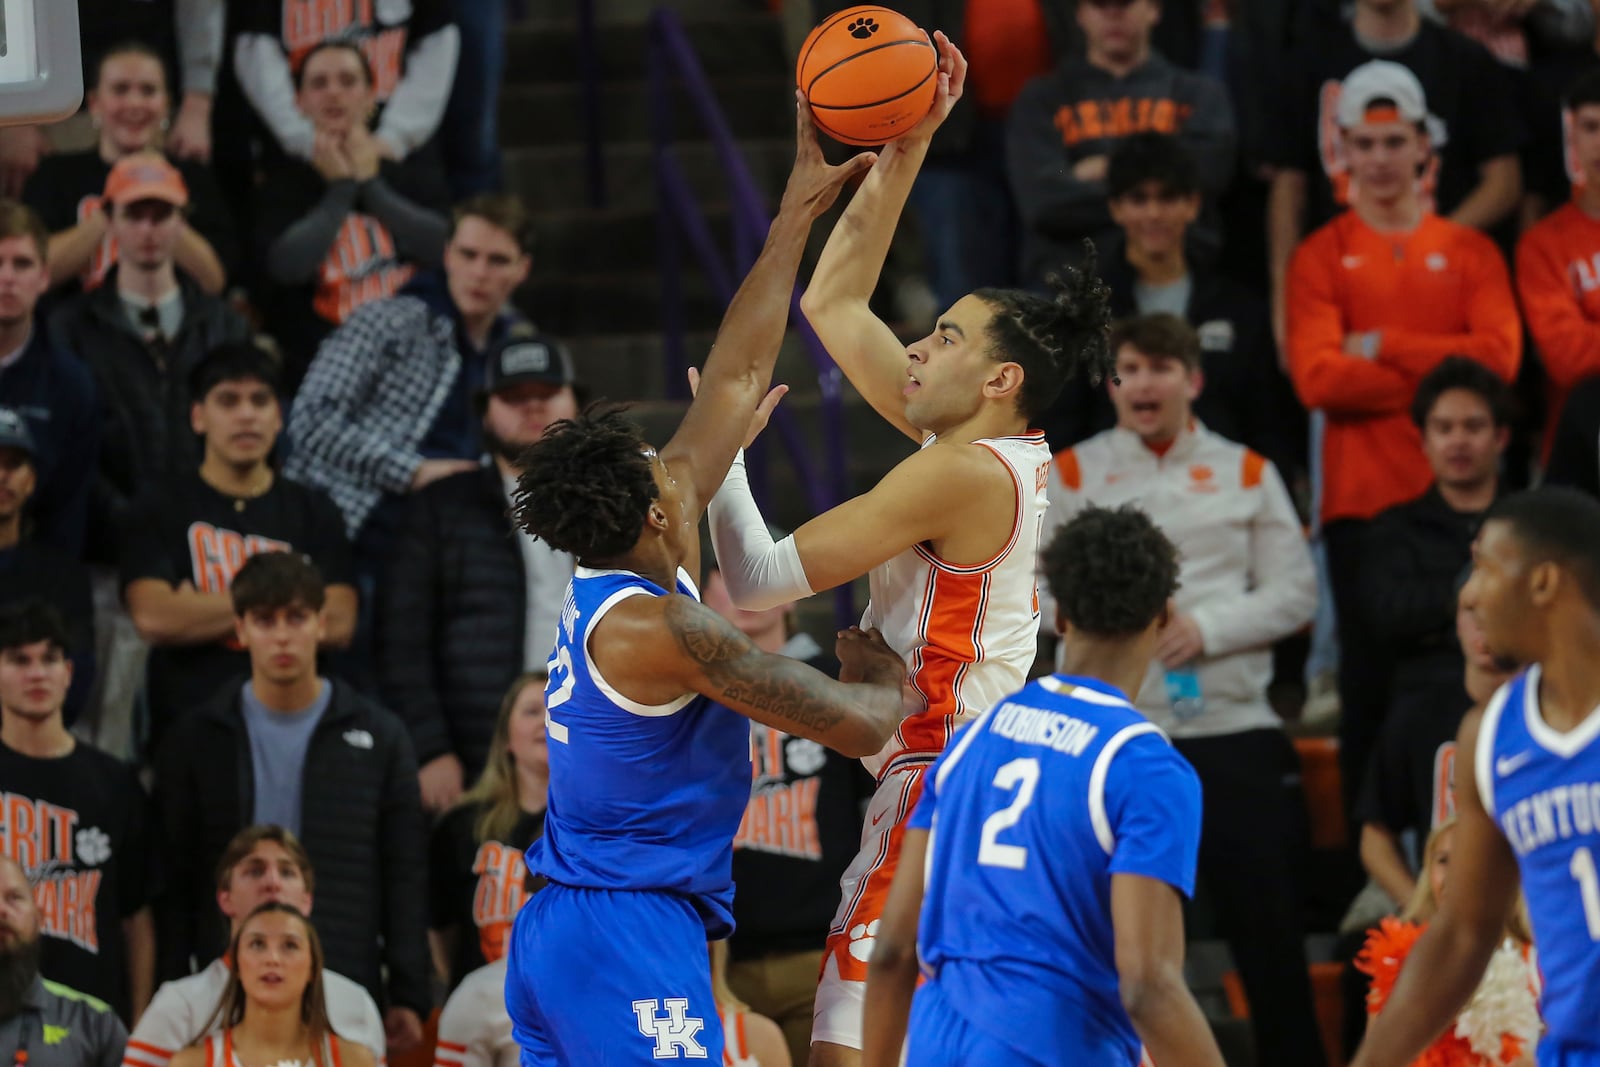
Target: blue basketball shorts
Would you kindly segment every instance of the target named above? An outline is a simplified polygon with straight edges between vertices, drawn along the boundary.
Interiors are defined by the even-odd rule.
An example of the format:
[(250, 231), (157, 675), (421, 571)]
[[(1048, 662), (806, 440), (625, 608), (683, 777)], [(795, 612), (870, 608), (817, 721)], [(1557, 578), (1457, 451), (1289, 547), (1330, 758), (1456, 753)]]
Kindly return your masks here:
[(552, 883), (528, 900), (516, 917), (510, 939), (505, 996), (523, 1067), (624, 1067), (678, 1060), (721, 1064), (725, 1045), (711, 986), (706, 934), (702, 920), (686, 899), (666, 893), (571, 888)]

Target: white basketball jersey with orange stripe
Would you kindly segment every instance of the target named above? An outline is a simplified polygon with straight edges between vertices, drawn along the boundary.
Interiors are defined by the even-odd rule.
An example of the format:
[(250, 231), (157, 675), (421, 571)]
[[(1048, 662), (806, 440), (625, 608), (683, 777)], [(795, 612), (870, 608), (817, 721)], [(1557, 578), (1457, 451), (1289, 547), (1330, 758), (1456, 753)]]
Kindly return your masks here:
[[(862, 620), (863, 628), (878, 627), (888, 644), (904, 654), (911, 683), (927, 699), (927, 711), (907, 719), (879, 753), (862, 761), (866, 769), (881, 779), (899, 760), (925, 761), (941, 752), (958, 726), (1022, 687), (1035, 656), (1039, 617), (1036, 570), (1051, 467), (1051, 454), (1041, 431), (1025, 435), (977, 440), (974, 444), (989, 449), (1010, 473), (1017, 492), (1011, 534), (1004, 549), (985, 564), (958, 566), (939, 559), (925, 544), (913, 547), (874, 569), (869, 575), (870, 601)], [(923, 448), (937, 440), (930, 435)]]

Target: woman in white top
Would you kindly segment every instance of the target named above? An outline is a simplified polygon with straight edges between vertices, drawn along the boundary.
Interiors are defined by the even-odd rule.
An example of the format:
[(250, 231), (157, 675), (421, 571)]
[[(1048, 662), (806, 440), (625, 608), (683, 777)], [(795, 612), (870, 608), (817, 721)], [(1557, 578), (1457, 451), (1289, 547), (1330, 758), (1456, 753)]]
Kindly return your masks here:
[(290, 1064), (312, 1067), (376, 1067), (371, 1050), (333, 1034), (326, 1011), (323, 987), (323, 954), (319, 939), (308, 919), (290, 905), (270, 900), (252, 911), (241, 925), (228, 952), (233, 964), (228, 984), (213, 1021), (223, 1029), (175, 1055), (169, 1067), (283, 1067)]

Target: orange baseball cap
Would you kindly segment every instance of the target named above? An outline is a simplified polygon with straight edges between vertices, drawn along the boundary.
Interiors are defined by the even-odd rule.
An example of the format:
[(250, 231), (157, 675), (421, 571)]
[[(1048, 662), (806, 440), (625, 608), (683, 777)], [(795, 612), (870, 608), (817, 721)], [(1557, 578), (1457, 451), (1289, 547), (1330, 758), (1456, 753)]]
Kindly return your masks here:
[(179, 207), (187, 205), (189, 198), (187, 187), (179, 171), (163, 157), (154, 153), (139, 153), (122, 158), (112, 168), (104, 190), (104, 199), (111, 203), (127, 203), (150, 199), (164, 201)]

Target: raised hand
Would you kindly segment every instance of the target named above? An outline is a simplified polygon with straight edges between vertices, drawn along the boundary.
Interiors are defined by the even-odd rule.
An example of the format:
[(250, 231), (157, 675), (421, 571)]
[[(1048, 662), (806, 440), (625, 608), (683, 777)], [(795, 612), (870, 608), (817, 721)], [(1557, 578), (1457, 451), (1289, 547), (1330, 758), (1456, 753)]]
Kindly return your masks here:
[(839, 166), (827, 164), (817, 140), (815, 125), (809, 105), (800, 91), (796, 90), (796, 130), (797, 146), (795, 163), (781, 200), (779, 213), (799, 213), (809, 220), (819, 217), (831, 207), (845, 183), (863, 174), (876, 162), (877, 154), (873, 152), (858, 153)]
[(914, 127), (899, 140), (928, 140), (946, 119), (963, 94), (968, 65), (964, 56), (942, 31), (934, 31), (933, 40), (938, 56), (938, 82), (930, 111), (918, 125)]
[[(741, 447), (747, 448), (751, 446), (768, 424), (771, 414), (789, 389), (787, 385), (780, 384), (771, 388), (758, 405), (747, 427), (746, 435)], [(699, 369), (691, 367), (688, 371), (688, 380), (692, 396), (697, 395), (700, 381)]]

